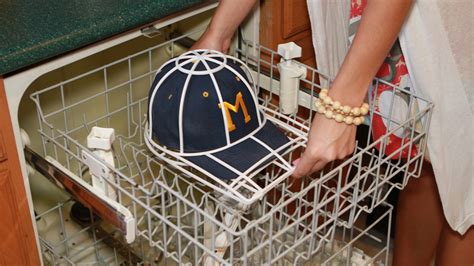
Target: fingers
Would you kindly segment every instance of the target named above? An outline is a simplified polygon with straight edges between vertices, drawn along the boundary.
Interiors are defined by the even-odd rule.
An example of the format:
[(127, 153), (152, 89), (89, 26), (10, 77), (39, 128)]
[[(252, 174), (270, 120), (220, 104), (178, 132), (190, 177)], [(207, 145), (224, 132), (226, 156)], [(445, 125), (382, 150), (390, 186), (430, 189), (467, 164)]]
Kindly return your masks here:
[(310, 172), (310, 173), (314, 173), (321, 170), (330, 162), (327, 161), (321, 160), (316, 163), (315, 163)]
[(346, 151), (337, 153), (333, 157), (331, 152), (327, 151), (324, 153), (318, 154), (320, 153), (310, 153), (308, 150), (304, 152), (300, 158), (295, 160), (293, 163), (296, 167), (292, 175), (294, 177), (299, 178), (312, 173), (319, 171), (325, 167), (327, 163), (337, 159), (342, 160), (346, 158), (351, 154), (351, 150), (353, 150), (353, 145), (350, 145)]
[(314, 163), (311, 159), (307, 158), (310, 156), (305, 156), (305, 153), (303, 153), (303, 154), (297, 162), (296, 167), (292, 175), (293, 176), (297, 178), (299, 178), (306, 175), (312, 168)]
[(350, 127), (338, 123), (334, 121), (325, 119), (325, 117), (315, 116), (313, 124), (318, 124), (318, 127), (311, 127), (308, 139), (307, 147), (298, 162), (293, 162), (296, 166), (292, 175), (297, 178), (313, 173), (313, 172), (321, 170), (327, 163), (337, 159), (343, 160), (344, 159), (353, 152), (355, 144), (355, 127)]
[(300, 159), (298, 159), (293, 162), (296, 166), (295, 170), (292, 175), (294, 177), (298, 178), (311, 174), (320, 170), (324, 168), (324, 167), (328, 162), (327, 160), (321, 159), (317, 160), (305, 159), (309, 157), (303, 155)]
[(313, 172), (312, 170), (317, 163), (318, 165), (322, 164), (324, 165), (325, 163), (321, 161), (322, 160), (317, 157), (313, 156), (311, 156), (311, 154), (307, 151), (301, 156), (302, 157), (293, 163), (297, 165), (292, 175), (297, 178), (307, 175)]

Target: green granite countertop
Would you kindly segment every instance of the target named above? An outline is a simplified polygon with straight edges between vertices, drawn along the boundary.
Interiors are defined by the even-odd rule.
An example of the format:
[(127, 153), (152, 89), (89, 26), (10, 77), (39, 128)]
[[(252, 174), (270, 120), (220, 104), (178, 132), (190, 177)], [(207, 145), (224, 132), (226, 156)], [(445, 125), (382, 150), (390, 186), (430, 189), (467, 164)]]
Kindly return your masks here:
[(21, 69), (47, 59), (107, 38), (131, 29), (136, 28), (197, 4), (209, 1), (199, 0), (137, 0), (133, 1), (91, 0), (60, 0), (56, 1), (46, 0), (8, 0), (1, 2), (0, 11), (0, 75)]

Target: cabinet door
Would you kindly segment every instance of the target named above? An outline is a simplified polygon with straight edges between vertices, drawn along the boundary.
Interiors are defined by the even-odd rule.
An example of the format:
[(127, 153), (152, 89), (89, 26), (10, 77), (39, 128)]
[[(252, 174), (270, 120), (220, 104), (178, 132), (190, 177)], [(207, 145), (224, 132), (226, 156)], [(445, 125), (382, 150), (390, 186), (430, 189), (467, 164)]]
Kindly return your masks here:
[[(264, 46), (276, 51), (278, 44), (292, 41), (299, 45), (302, 49), (302, 56), (299, 61), (309, 66), (316, 67), (316, 60), (312, 41), (311, 26), (307, 7), (306, 0), (261, 0), (260, 13), (260, 43)], [(295, 179), (290, 176), (286, 182), (290, 185), (289, 190), (296, 192), (300, 190), (302, 179)], [(289, 215), (294, 215), (299, 208), (296, 201), (289, 203), (286, 210)], [(277, 202), (281, 199), (278, 191), (273, 190), (268, 193), (269, 201)], [(306, 119), (310, 116), (309, 115), (308, 109), (304, 108), (300, 108), (297, 115)], [(314, 191), (309, 191), (305, 198), (308, 201), (313, 201), (314, 197)], [(293, 155), (294, 160), (300, 156), (301, 150), (297, 150)], [(273, 96), (272, 101), (274, 104), (278, 104), (277, 96)], [(269, 61), (270, 60), (264, 53), (262, 57)], [(301, 86), (307, 87), (309, 85), (301, 83)], [(307, 79), (312, 80), (308, 72)], [(304, 213), (312, 210), (300, 210)], [(278, 72), (273, 74), (278, 76)], [(318, 82), (317, 77), (315, 81)], [(310, 222), (311, 216), (308, 220)]]
[(24, 185), (24, 180), (21, 171), (14, 137), (2, 79), (0, 77), (0, 235), (2, 238), (0, 241), (0, 265), (39, 265), (40, 263), (34, 232)]
[(292, 41), (302, 47), (302, 55), (300, 61), (310, 66), (316, 67), (316, 62), (311, 35), (311, 26), (306, 3), (306, 0), (261, 0), (260, 13), (261, 18), (260, 23), (260, 43), (265, 46), (274, 50), (276, 50), (278, 44)]

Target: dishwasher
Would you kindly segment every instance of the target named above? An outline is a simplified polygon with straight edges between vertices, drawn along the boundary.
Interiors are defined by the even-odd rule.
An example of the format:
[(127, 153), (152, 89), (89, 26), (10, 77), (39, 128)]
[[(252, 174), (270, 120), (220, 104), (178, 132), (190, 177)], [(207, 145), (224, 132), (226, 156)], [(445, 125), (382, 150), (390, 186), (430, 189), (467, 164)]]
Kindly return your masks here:
[[(375, 108), (375, 101), (380, 99), (376, 89), (369, 93), (370, 112), (353, 154), (343, 161), (334, 162), (316, 174), (299, 179), (288, 177), (292, 161), (304, 151), (311, 122), (315, 112), (314, 102), (318, 97), (323, 81), (330, 82), (331, 77), (259, 44), (239, 33), (229, 54), (238, 58), (249, 68), (258, 92), (258, 103), (266, 114), (292, 141), (291, 149), (283, 155), (285, 163), (273, 163), (256, 173), (250, 181), (254, 188), (251, 192), (234, 189), (229, 197), (226, 192), (230, 185), (218, 183), (187, 165), (173, 162), (173, 158), (151, 152), (144, 141), (148, 93), (157, 70), (164, 62), (185, 52), (204, 29), (181, 30), (194, 21), (185, 20), (158, 30), (153, 42), (142, 36), (139, 46), (132, 40), (118, 51), (115, 47), (42, 76), (32, 84), (23, 97), (20, 107), (20, 123), (24, 138), (34, 208), (42, 258), (44, 265), (365, 265), (390, 265), (390, 224), (393, 208), (385, 200), (393, 189), (403, 189), (409, 178), (419, 176), (424, 156), (432, 104), (412, 92), (375, 78), (371, 87), (385, 86), (386, 90), (406, 97), (408, 104), (402, 120), (391, 111), (381, 112)], [(293, 79), (300, 113), (283, 114), (277, 99), (285, 76), (278, 65), (289, 60), (306, 74)], [(92, 196), (100, 182), (102, 187), (102, 196), (88, 199), (112, 208), (114, 217), (103, 217), (77, 201), (77, 197), (87, 198), (76, 186), (87, 187)], [(88, 139), (98, 129), (107, 136), (108, 154), (103, 156), (90, 147)], [(373, 138), (372, 119), (383, 119), (388, 126), (380, 137)], [(377, 206), (387, 206), (378, 219), (366, 224), (361, 220)], [(402, 132), (400, 148), (386, 153), (394, 132)], [(383, 232), (372, 230), (381, 223), (388, 224)], [(58, 176), (66, 176), (66, 181), (58, 182)], [(68, 179), (77, 182), (67, 188)], [(409, 156), (403, 160), (401, 154), (408, 151)]]

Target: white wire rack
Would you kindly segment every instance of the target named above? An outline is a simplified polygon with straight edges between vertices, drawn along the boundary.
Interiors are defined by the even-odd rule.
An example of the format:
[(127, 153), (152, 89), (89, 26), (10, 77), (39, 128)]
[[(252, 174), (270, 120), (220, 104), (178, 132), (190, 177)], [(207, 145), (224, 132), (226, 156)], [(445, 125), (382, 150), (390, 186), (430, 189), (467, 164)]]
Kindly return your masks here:
[[(432, 104), (408, 91), (380, 80), (374, 80), (374, 87), (382, 83), (411, 99), (405, 119), (394, 118), (391, 112), (381, 113), (374, 109), (373, 100), (367, 131), (351, 157), (342, 162), (333, 163), (317, 174), (299, 179), (279, 178), (285, 174), (280, 165), (272, 164), (253, 177), (254, 182), (263, 188), (272, 183), (274, 187), (251, 205), (242, 204), (234, 199), (223, 196), (222, 188), (191, 167), (172, 163), (169, 157), (155, 155), (148, 150), (143, 139), (147, 106), (147, 94), (157, 68), (166, 60), (176, 55), (174, 51), (183, 35), (153, 47), (35, 92), (30, 96), (36, 105), (44, 155), (53, 158), (85, 181), (91, 183), (91, 176), (80, 154), (86, 147), (85, 140), (93, 126), (114, 127), (117, 137), (114, 143), (115, 167), (110, 167), (116, 181), (104, 180), (117, 191), (117, 201), (130, 210), (136, 220), (137, 241), (129, 247), (145, 262), (154, 263), (157, 254), (164, 254), (163, 258), (182, 264), (198, 264), (252, 265), (269, 264), (292, 265), (305, 263), (324, 253), (328, 245), (334, 245), (338, 230), (345, 228), (351, 231), (361, 214), (370, 212), (384, 201), (391, 189), (403, 189), (409, 178), (419, 176), (423, 159)], [(314, 68), (307, 67), (307, 78), (301, 79), (299, 102), (302, 114), (289, 116), (281, 114), (274, 100), (279, 88), (277, 64), (280, 56), (269, 49), (244, 42), (242, 47), (233, 53), (252, 69), (259, 93), (259, 102), (269, 119), (286, 131), (289, 138), (295, 140), (296, 146), (283, 156), (289, 164), (303, 151), (313, 114), (312, 104), (320, 88), (319, 82), (329, 78)], [(377, 114), (393, 125), (380, 139), (372, 140), (370, 123)], [(390, 154), (385, 154), (390, 134), (397, 130), (405, 131), (401, 147)], [(402, 159), (398, 155), (405, 149), (415, 149), (419, 152), (407, 159)], [(403, 175), (402, 181), (397, 182), (393, 179), (397, 175)], [(199, 182), (191, 176), (198, 176), (203, 182)], [(55, 211), (60, 211), (65, 205), (59, 205)], [(388, 253), (388, 243), (383, 250)]]
[(125, 263), (132, 253), (127, 249), (120, 249), (112, 247), (107, 244), (113, 233), (109, 232), (106, 234), (99, 230), (99, 221), (94, 221), (90, 225), (82, 226), (74, 222), (69, 215), (72, 202), (68, 201), (59, 203), (55, 206), (36, 216), (37, 226), (39, 233), (40, 246), (43, 257), (43, 261), (45, 265), (74, 265), (78, 264), (87, 265), (119, 265)]
[[(171, 264), (178, 263), (171, 258), (167, 259), (163, 256), (164, 252), (149, 247), (145, 239), (138, 239), (133, 245), (128, 246), (119, 241), (119, 232), (103, 224), (98, 217), (90, 213), (89, 218), (92, 222), (85, 225), (76, 223), (69, 214), (74, 201), (68, 200), (57, 204), (48, 210), (36, 216), (36, 220), (44, 265), (112, 265)], [(380, 215), (378, 219), (367, 225), (362, 229), (357, 226), (349, 228), (342, 226), (336, 227), (334, 239), (321, 246), (319, 252), (311, 257), (310, 261), (304, 262), (304, 259), (290, 260), (286, 257), (282, 264), (293, 265), (297, 264), (310, 265), (390, 265), (390, 227), (392, 216), (392, 207), (384, 203), (388, 207), (384, 213)], [(388, 225), (383, 232), (374, 232), (373, 228), (384, 222)], [(252, 263), (264, 262), (264, 260), (256, 261)]]

